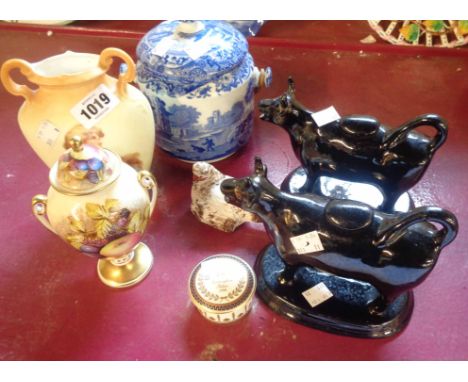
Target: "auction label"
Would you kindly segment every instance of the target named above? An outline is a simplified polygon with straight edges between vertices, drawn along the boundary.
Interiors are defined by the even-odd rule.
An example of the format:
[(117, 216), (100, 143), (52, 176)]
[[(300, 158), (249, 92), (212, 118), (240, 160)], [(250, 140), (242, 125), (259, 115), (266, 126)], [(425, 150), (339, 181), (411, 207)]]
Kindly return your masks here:
[(318, 126), (319, 127), (320, 127), (335, 121), (341, 118), (337, 111), (336, 110), (333, 106), (330, 106), (330, 107), (312, 114), (312, 117)]
[(95, 125), (118, 105), (120, 101), (110, 90), (105, 84), (101, 84), (93, 91), (87, 95), (73, 107), (70, 111), (75, 119), (86, 128), (90, 128)]
[(49, 146), (52, 147), (55, 143), (60, 134), (60, 130), (56, 127), (50, 122), (46, 120), (45, 120), (41, 122), (37, 131), (36, 136), (39, 140), (43, 142)]
[(290, 240), (295, 249), (298, 254), (304, 254), (316, 252), (325, 250), (320, 239), (319, 235), (317, 231), (311, 231), (311, 232), (290, 238)]
[(313, 308), (321, 304), (334, 296), (332, 293), (323, 282), (321, 282), (313, 287), (301, 293), (304, 297), (311, 306)]

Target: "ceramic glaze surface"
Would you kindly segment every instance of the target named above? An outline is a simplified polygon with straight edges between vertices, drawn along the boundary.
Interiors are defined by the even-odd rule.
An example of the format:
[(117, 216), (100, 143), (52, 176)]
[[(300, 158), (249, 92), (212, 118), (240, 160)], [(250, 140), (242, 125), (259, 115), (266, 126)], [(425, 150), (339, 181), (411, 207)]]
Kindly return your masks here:
[[(379, 290), (381, 297), (377, 302), (379, 311), (385, 310), (391, 303), (403, 293), (420, 284), (432, 270), (435, 265), (441, 250), (455, 238), (458, 230), (457, 218), (447, 210), (435, 207), (422, 207), (414, 209), (407, 213), (389, 214), (378, 211), (363, 203), (349, 200), (340, 200), (313, 194), (294, 195), (281, 191), (269, 182), (266, 176), (267, 169), (257, 157), (255, 165), (255, 173), (250, 177), (224, 180), (221, 185), (221, 189), (227, 201), (239, 207), (256, 214), (263, 220), (265, 228), (274, 244), (278, 253), (288, 265), (306, 264), (342, 277), (347, 277), (372, 284)], [(304, 251), (299, 251), (294, 238), (316, 231), (321, 248), (307, 246)], [(433, 222), (441, 225), (442, 229), (438, 230)], [(378, 309), (373, 304), (372, 309)]]
[(267, 70), (260, 71), (254, 67), (253, 59), (249, 53), (247, 41), (237, 30), (227, 23), (220, 21), (200, 21), (192, 22), (168, 21), (160, 24), (143, 37), (137, 48), (138, 61), (137, 65), (138, 83), (150, 101), (154, 111), (159, 147), (180, 159), (188, 161), (213, 161), (222, 159), (232, 154), (246, 144), (251, 134), (253, 121), (253, 96), (255, 88), (261, 85), (268, 86), (271, 79), (271, 72)]
[(222, 181), (231, 177), (220, 172), (211, 164), (204, 162), (195, 162), (192, 168), (193, 174), (193, 181), (191, 193), (191, 211), (201, 222), (223, 231), (228, 232), (233, 232), (236, 228), (244, 223), (249, 221), (253, 222), (258, 220), (255, 215), (226, 202), (220, 189), (220, 185)]
[[(105, 147), (119, 154), (125, 162), (138, 170), (150, 168), (153, 156), (155, 135), (154, 120), (150, 104), (141, 91), (129, 84), (135, 77), (135, 63), (125, 52), (115, 48), (107, 48), (102, 51), (100, 55), (84, 53), (67, 52), (33, 64), (19, 59), (8, 60), (2, 65), (1, 78), (6, 89), (12, 94), (24, 97), (25, 101), (18, 112), (18, 122), (27, 141), (40, 158), (50, 167), (67, 148), (70, 138), (75, 135), (80, 135), (84, 143)], [(105, 86), (110, 94), (116, 97), (116, 106), (93, 125), (85, 127), (70, 111), (88, 95), (96, 91), (101, 84)], [(28, 80), (39, 87), (35, 90), (12, 81), (9, 72), (17, 68)], [(125, 65), (118, 79), (112, 77), (106, 74), (115, 58), (119, 58), (124, 61)], [(98, 106), (92, 105), (93, 111)], [(98, 98), (96, 102), (103, 104)], [(103, 99), (108, 103), (108, 97)]]
[(197, 265), (192, 272), (189, 278), (189, 283), (188, 287), (191, 300), (203, 316), (213, 322), (220, 323), (229, 323), (237, 320), (245, 316), (249, 311), (251, 307), (256, 288), (256, 278), (254, 273), (250, 266), (244, 261), (238, 257), (226, 254), (220, 254), (209, 257)]
[[(137, 48), (137, 54), (142, 65), (138, 65), (138, 71), (139, 81), (147, 75), (157, 91), (164, 90), (172, 96), (184, 95), (198, 89), (192, 96), (203, 98), (209, 96), (210, 87), (200, 88), (213, 80), (216, 82), (215, 91), (224, 91), (234, 87), (248, 75), (253, 68), (248, 65), (241, 66), (248, 52), (247, 40), (235, 29), (225, 22), (205, 20), (201, 22), (191, 22), (169, 21), (160, 24), (143, 37)], [(243, 68), (236, 75), (220, 76), (238, 68)], [(183, 31), (184, 26), (187, 30), (191, 26), (199, 28), (191, 33)], [(158, 76), (153, 78), (154, 73)]]
[(153, 263), (152, 253), (144, 244), (140, 242), (155, 206), (157, 195), (156, 181), (150, 173), (144, 170), (137, 173), (133, 168), (126, 164), (115, 154), (99, 147), (83, 144), (80, 136), (74, 136), (70, 143), (72, 148), (66, 151), (53, 166), (49, 173), (51, 184), (47, 195), (35, 195), (32, 200), (33, 214), (47, 228), (83, 254), (98, 257), (98, 274), (102, 282), (110, 287), (121, 288), (133, 285), (143, 280), (149, 272)]
[[(424, 174), (436, 152), (446, 140), (448, 132), (447, 122), (436, 114), (423, 114), (394, 129), (384, 126), (375, 117), (360, 115), (345, 116), (320, 126), (314, 119), (314, 112), (301, 104), (295, 97), (294, 82), (290, 78), (288, 90), (280, 97), (260, 101), (261, 118), (280, 126), (288, 132), (295, 153), (307, 173), (307, 183), (302, 187), (303, 192), (317, 191), (317, 179), (323, 175), (343, 180), (370, 184), (378, 188), (382, 193), (383, 201), (379, 208), (384, 211), (391, 212), (395, 210), (395, 205), (400, 197), (418, 182)], [(432, 137), (414, 130), (425, 126), (431, 127), (434, 132)], [(291, 190), (290, 183), (285, 183), (283, 189)], [(288, 176), (288, 182), (293, 176)]]
[[(59, 236), (78, 250), (86, 255), (109, 256), (116, 257), (121, 256), (132, 249), (140, 240), (145, 230), (149, 218), (150, 206), (148, 193), (138, 184), (136, 173), (127, 164), (122, 164), (122, 171), (119, 178), (107, 188), (86, 197), (66, 195), (59, 192), (51, 186), (48, 192), (48, 215), (51, 225)], [(107, 252), (102, 250), (107, 245)], [(111, 252), (112, 246), (116, 248)]]

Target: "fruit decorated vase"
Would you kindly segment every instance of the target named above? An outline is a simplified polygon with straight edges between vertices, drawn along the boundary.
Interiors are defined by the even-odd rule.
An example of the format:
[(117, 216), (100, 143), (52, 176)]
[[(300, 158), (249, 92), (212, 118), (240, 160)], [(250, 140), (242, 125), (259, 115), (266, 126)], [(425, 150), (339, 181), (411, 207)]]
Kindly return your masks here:
[[(18, 122), (27, 141), (40, 158), (50, 168), (68, 146), (71, 136), (80, 135), (83, 142), (107, 148), (121, 155), (122, 160), (138, 170), (150, 168), (154, 150), (154, 120), (150, 104), (144, 95), (135, 87), (129, 84), (134, 80), (136, 70), (134, 62), (128, 54), (118, 48), (106, 48), (99, 54), (66, 52), (32, 64), (22, 59), (11, 59), (3, 63), (1, 70), (1, 80), (7, 91), (25, 99), (18, 113)], [(21, 85), (14, 81), (11, 75), (16, 69), (30, 82), (38, 87), (34, 90), (25, 84)], [(107, 74), (115, 58), (123, 61), (118, 79)]]
[(179, 159), (190, 162), (203, 161), (211, 162), (223, 159), (233, 154), (247, 143), (252, 132), (254, 107), (253, 96), (256, 88), (269, 85), (271, 81), (271, 72), (270, 68), (260, 70), (254, 66), (253, 58), (248, 51), (248, 43), (243, 34), (225, 21), (205, 20), (203, 21), (167, 21), (160, 24), (145, 35), (137, 46), (137, 81), (141, 89), (149, 99), (154, 111), (157, 139), (157, 144), (164, 150)]
[(150, 250), (144, 243), (140, 242), (156, 203), (157, 193), (156, 181), (152, 174), (145, 170), (137, 172), (130, 166), (122, 162), (119, 156), (108, 150), (82, 143), (81, 136), (72, 137), (69, 148), (50, 169), (49, 178), (51, 185), (47, 195), (36, 195), (32, 201), (33, 212), (41, 223), (68, 243), (82, 253), (98, 258), (98, 274), (102, 282), (111, 287), (119, 288), (131, 286), (143, 280), (153, 265), (153, 256)]

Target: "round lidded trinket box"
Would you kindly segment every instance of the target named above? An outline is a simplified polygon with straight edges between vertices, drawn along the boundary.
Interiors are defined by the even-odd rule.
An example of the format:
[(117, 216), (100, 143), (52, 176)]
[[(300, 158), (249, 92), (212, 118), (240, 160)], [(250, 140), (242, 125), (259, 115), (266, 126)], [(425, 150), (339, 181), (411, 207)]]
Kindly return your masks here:
[(227, 254), (220, 254), (209, 257), (198, 264), (191, 273), (189, 280), (189, 291), (190, 297), (193, 303), (204, 317), (216, 323), (229, 323), (238, 320), (247, 314), (251, 308), (253, 299), (256, 289), (256, 277), (251, 267), (243, 260), (238, 257)]
[(70, 142), (70, 147), (51, 168), (49, 175), (51, 185), (47, 195), (35, 195), (32, 201), (33, 213), (44, 226), (82, 253), (99, 258), (97, 269), (100, 280), (106, 285), (116, 288), (128, 287), (142, 281), (150, 271), (153, 263), (153, 256), (150, 249), (140, 241), (142, 237), (155, 206), (157, 195), (156, 181), (152, 174), (144, 170), (137, 172), (127, 164), (122, 162), (119, 156), (108, 150), (95, 146), (83, 144), (80, 136), (74, 136)]
[(268, 68), (260, 70), (256, 68), (249, 52), (246, 38), (228, 22), (213, 20), (202, 21), (167, 21), (160, 24), (145, 35), (137, 46), (137, 81), (141, 89), (149, 99), (155, 115), (157, 143), (163, 150), (184, 161), (215, 161), (223, 159), (231, 155), (247, 143), (252, 131), (254, 106), (253, 97), (255, 88), (270, 85), (272, 71)]

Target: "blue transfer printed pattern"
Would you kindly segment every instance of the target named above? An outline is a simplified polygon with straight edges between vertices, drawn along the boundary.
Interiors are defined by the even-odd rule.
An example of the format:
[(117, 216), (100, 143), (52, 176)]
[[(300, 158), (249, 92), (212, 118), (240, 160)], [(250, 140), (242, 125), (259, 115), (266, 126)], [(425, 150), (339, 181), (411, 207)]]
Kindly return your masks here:
[(199, 122), (200, 114), (195, 107), (184, 105), (172, 105), (168, 107), (161, 99), (156, 98), (155, 110), (157, 141), (160, 147), (171, 154), (181, 159), (190, 161), (213, 160), (230, 155), (247, 143), (252, 131), (253, 121), (253, 114), (252, 107), (242, 101), (235, 103), (231, 109), (224, 113), (214, 110), (205, 125)]
[(254, 91), (256, 87), (256, 81), (252, 76), (249, 81), (248, 86), (246, 93), (244, 97), (244, 101), (247, 105), (250, 102), (252, 102), (254, 94)]
[[(252, 131), (253, 121), (253, 95), (256, 81), (253, 75), (255, 69), (252, 57), (248, 52), (248, 44), (242, 34), (230, 25), (221, 21), (203, 21), (205, 28), (191, 35), (179, 33), (176, 39), (174, 34), (180, 21), (170, 21), (162, 23), (147, 34), (139, 43), (137, 49), (138, 61), (137, 66), (138, 84), (149, 99), (154, 111), (156, 125), (157, 143), (161, 148), (180, 159), (191, 161), (214, 160), (228, 156), (247, 143)], [(245, 94), (239, 94), (240, 98), (228, 111), (210, 110), (211, 115), (206, 120), (206, 110), (209, 106), (211, 97), (216, 98), (245, 85)], [(201, 99), (204, 105), (199, 109), (189, 104), (182, 104), (182, 99)], [(204, 116), (201, 122), (202, 111)]]
[[(137, 47), (138, 62), (137, 67), (138, 82), (141, 87), (158, 92), (165, 91), (170, 97), (183, 96), (188, 96), (188, 98), (208, 98), (213, 91), (218, 92), (227, 91), (238, 86), (250, 76), (253, 70), (253, 60), (248, 51), (248, 43), (241, 33), (227, 23), (220, 21), (205, 20), (205, 29), (192, 35), (183, 35), (187, 41), (187, 49), (204, 40), (204, 53), (194, 61), (185, 50), (183, 44), (176, 49), (169, 48), (164, 54), (158, 55), (152, 51), (164, 39), (171, 39), (177, 26), (181, 22), (177, 21), (163, 22), (144, 36)], [(209, 85), (214, 82), (214, 89)]]
[(140, 88), (144, 91), (159, 93), (163, 92), (172, 97), (185, 96), (190, 99), (201, 99), (210, 97), (218, 93), (230, 91), (242, 84), (252, 75), (254, 68), (253, 60), (250, 54), (247, 54), (242, 64), (230, 72), (224, 73), (215, 78), (210, 82), (201, 85), (195, 81), (184, 84), (169, 82), (163, 78), (156, 75), (147, 69), (147, 67), (138, 62), (137, 69), (138, 81)]

